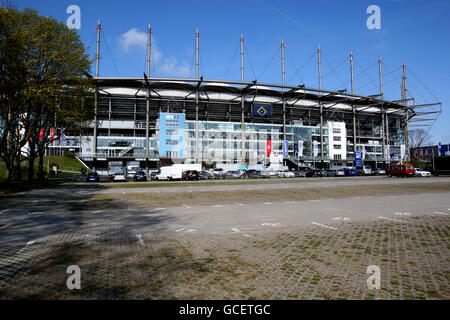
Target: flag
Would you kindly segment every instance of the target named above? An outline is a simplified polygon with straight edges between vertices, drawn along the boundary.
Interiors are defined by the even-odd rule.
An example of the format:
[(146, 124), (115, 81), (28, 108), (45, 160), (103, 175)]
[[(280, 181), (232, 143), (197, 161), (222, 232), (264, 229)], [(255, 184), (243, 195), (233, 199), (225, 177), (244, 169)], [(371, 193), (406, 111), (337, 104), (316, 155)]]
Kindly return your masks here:
[(54, 141), (55, 136), (54, 138), (54, 136), (55, 128), (51, 128), (50, 133), (51, 137), (51, 141)]
[(421, 147), (419, 150), (419, 157), (423, 158), (423, 150)]
[(400, 147), (401, 147), (401, 154), (400, 152), (401, 156), (401, 160), (403, 160), (405, 156), (406, 151), (406, 147), (403, 143)]
[(272, 115), (272, 107), (270, 106), (257, 105), (253, 105), (252, 108), (252, 113), (253, 117), (258, 118), (270, 118)]
[(318, 156), (319, 151), (318, 147), (319, 143), (317, 141), (313, 141), (313, 156), (316, 157)]
[(42, 141), (44, 138), (44, 130), (42, 127), (39, 132), (39, 141)]
[(304, 145), (303, 147), (304, 142), (303, 140), (299, 140), (298, 143), (298, 158), (299, 158), (303, 157), (303, 153)]
[(355, 167), (362, 167), (362, 152), (360, 151), (355, 151)]
[(271, 154), (272, 150), (272, 144), (271, 140), (267, 140), (266, 145), (266, 155), (268, 158)]
[(65, 135), (64, 129), (62, 129), (60, 137), (60, 145), (65, 145), (66, 136)]
[(283, 155), (284, 157), (288, 157), (289, 156), (288, 152), (289, 148), (288, 140), (283, 140)]
[(361, 156), (362, 154), (362, 159), (365, 159), (366, 157), (366, 149), (364, 145), (362, 147)]

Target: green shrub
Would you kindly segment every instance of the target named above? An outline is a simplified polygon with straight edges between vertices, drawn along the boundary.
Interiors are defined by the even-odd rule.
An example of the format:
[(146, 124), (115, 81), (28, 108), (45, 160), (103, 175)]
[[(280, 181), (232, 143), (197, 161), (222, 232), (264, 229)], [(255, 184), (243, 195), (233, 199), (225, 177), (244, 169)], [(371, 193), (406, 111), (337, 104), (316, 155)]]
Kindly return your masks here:
[(73, 159), (75, 158), (75, 154), (71, 152), (68, 152), (64, 154), (64, 157), (68, 158)]

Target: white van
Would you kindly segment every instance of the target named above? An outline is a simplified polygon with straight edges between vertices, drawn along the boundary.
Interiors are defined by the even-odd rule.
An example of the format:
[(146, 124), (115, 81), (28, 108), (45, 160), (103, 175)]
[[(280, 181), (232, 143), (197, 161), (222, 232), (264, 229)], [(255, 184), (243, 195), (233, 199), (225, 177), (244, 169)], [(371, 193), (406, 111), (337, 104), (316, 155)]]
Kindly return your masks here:
[(182, 178), (182, 174), (184, 171), (191, 170), (196, 170), (200, 172), (202, 169), (201, 164), (173, 164), (175, 165), (161, 167), (156, 177), (158, 181), (159, 180), (181, 180)]
[(359, 175), (370, 175), (372, 174), (372, 170), (370, 166), (369, 165), (365, 165), (361, 167), (356, 167), (356, 174)]

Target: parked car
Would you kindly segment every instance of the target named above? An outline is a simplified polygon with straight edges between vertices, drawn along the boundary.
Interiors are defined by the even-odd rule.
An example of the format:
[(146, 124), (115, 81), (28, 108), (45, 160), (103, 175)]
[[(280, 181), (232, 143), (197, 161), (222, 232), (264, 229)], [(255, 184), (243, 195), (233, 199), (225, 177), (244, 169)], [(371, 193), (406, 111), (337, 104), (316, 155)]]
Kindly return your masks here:
[(158, 171), (157, 173), (157, 171), (155, 172), (151, 172), (150, 175), (150, 180), (157, 180)]
[(369, 165), (365, 165), (361, 167), (356, 167), (356, 174), (359, 175), (370, 175), (372, 174), (372, 170), (370, 166)]
[(93, 172), (89, 173), (86, 177), (86, 182), (98, 182), (100, 181), (100, 177), (97, 172)]
[(147, 177), (144, 171), (140, 171), (136, 173), (135, 173), (133, 177), (133, 181), (137, 182), (138, 181), (147, 181)]
[(295, 177), (295, 174), (291, 171), (279, 171), (276, 173), (277, 177), (284, 178)]
[(260, 178), (270, 178), (272, 177), (271, 172), (267, 170), (264, 170), (260, 172)]
[(372, 170), (372, 175), (384, 175), (386, 174), (386, 170), (382, 168), (376, 168)]
[(415, 176), (426, 177), (431, 177), (431, 172), (424, 170), (421, 168), (415, 168)]
[(337, 176), (345, 176), (345, 172), (344, 169), (337, 169)]
[(293, 171), (293, 172), (296, 178), (297, 177), (306, 177), (306, 171), (304, 170), (295, 170), (297, 171)]
[(251, 178), (255, 179), (256, 178), (260, 178), (260, 171), (252, 169), (249, 170), (248, 170), (243, 174), (243, 178)]
[(202, 171), (200, 171), (199, 174), (199, 179), (201, 179), (205, 180), (209, 178), (209, 172), (204, 170)]
[(121, 173), (118, 172), (113, 175), (113, 181), (126, 181), (126, 177), (125, 173), (121, 172)]
[(317, 177), (323, 177), (327, 176), (327, 174), (325, 170), (321, 169), (315, 169), (314, 172), (314, 176)]
[(225, 171), (221, 168), (217, 168), (213, 169), (214, 178), (217, 179), (221, 179), (225, 178)]
[(198, 171), (196, 170), (187, 170), (182, 172), (182, 180), (198, 180), (200, 179), (200, 175)]
[(356, 176), (357, 174), (355, 168), (346, 168), (348, 169), (344, 169), (345, 176)]
[(326, 176), (330, 177), (334, 177), (338, 175), (338, 170), (334, 169), (330, 169), (326, 170)]
[(237, 171), (227, 171), (225, 174), (225, 178), (237, 179), (241, 178), (241, 172), (236, 170)]
[(409, 164), (396, 164), (394, 165), (390, 165), (387, 171), (387, 173), (389, 177), (393, 176), (402, 177), (415, 176), (415, 171), (413, 166)]

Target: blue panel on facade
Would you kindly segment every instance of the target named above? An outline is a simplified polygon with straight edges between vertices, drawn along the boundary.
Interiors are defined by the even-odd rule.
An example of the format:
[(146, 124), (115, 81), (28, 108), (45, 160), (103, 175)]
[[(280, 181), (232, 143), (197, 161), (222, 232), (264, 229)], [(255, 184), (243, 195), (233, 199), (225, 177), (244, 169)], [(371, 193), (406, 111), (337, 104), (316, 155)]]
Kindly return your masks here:
[(260, 118), (270, 118), (272, 115), (272, 108), (271, 106), (257, 105), (253, 105), (252, 107), (252, 111), (253, 117)]
[(184, 113), (160, 113), (160, 156), (163, 157), (176, 158), (180, 158), (184, 157), (185, 138), (186, 122)]
[(355, 151), (355, 167), (362, 167), (362, 152), (360, 151)]

